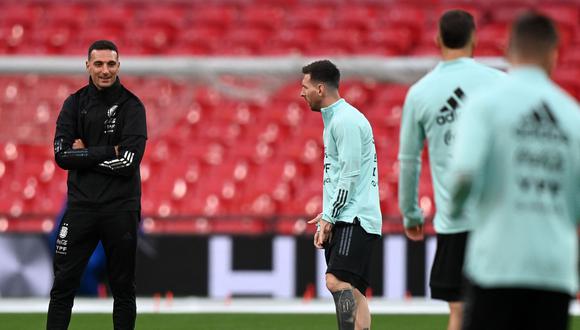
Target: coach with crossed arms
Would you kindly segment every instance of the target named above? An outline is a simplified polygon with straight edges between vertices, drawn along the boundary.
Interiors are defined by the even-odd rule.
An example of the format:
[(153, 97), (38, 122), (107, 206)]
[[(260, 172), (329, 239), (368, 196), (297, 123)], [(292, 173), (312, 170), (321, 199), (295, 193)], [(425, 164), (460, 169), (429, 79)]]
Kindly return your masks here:
[(98, 242), (102, 242), (106, 254), (108, 278), (114, 300), (113, 315), (114, 329), (134, 329), (136, 314), (135, 291), (135, 262), (137, 235), (141, 206), (141, 186), (139, 165), (144, 153), (147, 136), (145, 109), (141, 101), (121, 84), (117, 76), (120, 66), (118, 49), (111, 41), (102, 40), (94, 42), (89, 48), (86, 68), (89, 75), (89, 83), (66, 99), (58, 118), (54, 142), (55, 159), (59, 166), (68, 171), (68, 196), (67, 209), (60, 226), (55, 249), (54, 264), (54, 283), (51, 291), (47, 322), (47, 330), (68, 329), (74, 297), (87, 263)]

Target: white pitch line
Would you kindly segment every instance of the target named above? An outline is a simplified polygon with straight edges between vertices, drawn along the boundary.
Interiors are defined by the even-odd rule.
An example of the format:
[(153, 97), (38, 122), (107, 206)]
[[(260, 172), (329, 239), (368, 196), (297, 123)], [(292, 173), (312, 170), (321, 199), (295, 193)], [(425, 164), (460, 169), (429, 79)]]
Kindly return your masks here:
[[(333, 314), (335, 309), (331, 299), (317, 299), (306, 301), (299, 299), (292, 300), (252, 298), (238, 298), (223, 300), (190, 297), (169, 299), (163, 298), (137, 298), (137, 313), (257, 313), (270, 314), (274, 313), (289, 314)], [(448, 308), (445, 302), (417, 298), (413, 299), (396, 301), (395, 300), (375, 299), (370, 300), (369, 305), (372, 314), (448, 314)], [(48, 306), (48, 298), (12, 298), (0, 297), (0, 313), (46, 313)], [(77, 298), (73, 308), (73, 313), (112, 313), (113, 299)], [(570, 311), (572, 315), (580, 316), (580, 306), (577, 301), (571, 303)]]

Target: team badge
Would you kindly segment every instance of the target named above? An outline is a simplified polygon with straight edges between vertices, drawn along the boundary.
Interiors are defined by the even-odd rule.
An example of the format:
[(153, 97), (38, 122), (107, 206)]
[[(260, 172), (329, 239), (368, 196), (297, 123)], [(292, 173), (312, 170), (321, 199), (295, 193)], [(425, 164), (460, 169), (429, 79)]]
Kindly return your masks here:
[(59, 235), (60, 238), (62, 239), (66, 238), (66, 237), (68, 233), (68, 229), (67, 224), (63, 224), (63, 226), (61, 228)]

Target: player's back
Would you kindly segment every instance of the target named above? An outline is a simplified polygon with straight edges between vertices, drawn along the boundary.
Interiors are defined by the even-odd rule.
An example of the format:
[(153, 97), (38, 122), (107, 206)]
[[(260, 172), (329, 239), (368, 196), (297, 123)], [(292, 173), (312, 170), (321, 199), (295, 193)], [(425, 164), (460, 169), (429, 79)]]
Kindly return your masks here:
[[(430, 165), (435, 194), (435, 200), (437, 211), (434, 221), (436, 232), (441, 233), (453, 233), (465, 231), (471, 228), (467, 218), (451, 220), (447, 211), (450, 198), (447, 167), (451, 154), (451, 145), (454, 139), (454, 128), (461, 113), (461, 108), (467, 99), (478, 91), (492, 86), (499, 80), (505, 77), (505, 73), (481, 64), (470, 58), (461, 58), (456, 60), (441, 62), (429, 73), (410, 88), (405, 104), (401, 133), (401, 149), (398, 158), (402, 160), (415, 157), (415, 151), (413, 147), (407, 149), (407, 145), (416, 145), (421, 138), (426, 138), (428, 142)], [(423, 131), (419, 135), (409, 128), (412, 125), (417, 126)]]
[[(481, 127), (487, 132), (482, 135), (474, 134), (475, 139), (465, 138), (475, 148), (484, 147), (481, 165), (482, 177), (478, 178), (475, 191), (475, 229), (470, 239), (466, 268), (469, 274), (481, 285), (505, 285), (554, 289), (574, 293), (577, 286), (577, 272), (576, 268), (577, 244), (576, 221), (580, 215), (580, 110), (576, 102), (559, 88), (539, 69), (524, 68), (515, 70), (488, 93), (475, 98), (465, 108), (474, 114), (465, 119), (465, 125), (476, 130)], [(459, 162), (471, 162), (463, 157), (478, 159), (478, 153), (456, 154)]]

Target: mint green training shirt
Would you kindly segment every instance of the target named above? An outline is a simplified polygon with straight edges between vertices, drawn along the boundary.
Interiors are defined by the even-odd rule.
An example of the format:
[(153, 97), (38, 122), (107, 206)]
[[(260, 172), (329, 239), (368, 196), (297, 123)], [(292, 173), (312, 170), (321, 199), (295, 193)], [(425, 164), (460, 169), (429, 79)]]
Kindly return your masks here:
[(473, 186), (471, 195), (474, 199), (474, 227), (468, 242), (465, 267), (468, 277), (481, 287), (516, 287), (547, 290), (575, 294), (578, 286), (577, 254), (578, 250), (577, 221), (580, 217), (580, 108), (574, 100), (553, 83), (543, 71), (534, 67), (520, 67), (511, 71), (507, 79), (494, 85), (487, 91), (471, 99), (465, 107), (459, 125), (452, 167), (453, 176), (472, 178)]
[(418, 204), (418, 188), (421, 165), (421, 154), (425, 139), (428, 139), (429, 156), (434, 190), (436, 210), (434, 224), (436, 232), (445, 234), (463, 232), (471, 229), (467, 215), (463, 219), (451, 221), (448, 212), (448, 205), (450, 201), (448, 177), (448, 162), (451, 156), (451, 145), (454, 139), (454, 127), (460, 114), (465, 100), (478, 90), (488, 88), (506, 76), (504, 72), (483, 65), (470, 58), (461, 58), (455, 60), (441, 62), (430, 72), (411, 87), (406, 98), (403, 111), (400, 134), (399, 159), (400, 163), (399, 184), (399, 207), (403, 215), (405, 228), (423, 224), (424, 216)]
[(344, 100), (341, 99), (328, 107), (321, 109), (324, 125), (323, 137), (325, 154), (324, 159), (323, 196), (323, 219), (333, 223), (340, 221), (352, 223), (355, 217), (358, 217), (362, 227), (367, 233), (382, 235), (382, 218), (379, 201), (377, 158), (371, 126), (363, 114)]

